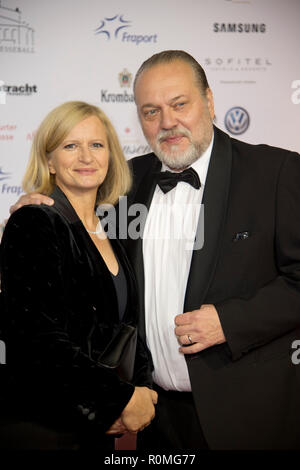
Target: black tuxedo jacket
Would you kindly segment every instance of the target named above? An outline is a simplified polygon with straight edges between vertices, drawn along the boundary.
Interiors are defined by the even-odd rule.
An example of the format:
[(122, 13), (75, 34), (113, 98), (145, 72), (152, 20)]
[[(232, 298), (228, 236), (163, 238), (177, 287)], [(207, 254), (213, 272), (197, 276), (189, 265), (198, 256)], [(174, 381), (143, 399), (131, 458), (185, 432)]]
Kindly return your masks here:
[[(3, 416), (6, 427), (2, 427), (3, 434), (0, 438), (0, 449), (9, 431), (15, 441), (6, 443), (12, 446), (41, 448), (83, 445), (84, 440), (88, 446), (105, 447), (107, 439), (104, 433), (120, 415), (133, 394), (134, 386), (119, 379), (117, 373), (97, 365), (97, 358), (108, 343), (119, 323), (118, 305), (114, 284), (109, 271), (101, 256), (70, 203), (60, 189), (56, 188), (52, 196), (55, 201), (54, 206), (24, 206), (11, 216), (5, 229), (1, 245), (1, 265), (2, 299), (1, 324), (7, 352), (7, 365), (0, 367), (1, 386), (0, 395), (0, 430)], [(116, 240), (112, 240), (112, 245), (123, 267), (128, 283), (128, 303), (123, 319), (125, 323), (136, 324), (137, 318), (135, 279), (123, 249)], [(148, 385), (151, 381), (151, 373), (148, 367), (148, 355), (139, 340), (135, 368), (135, 380), (138, 385)]]
[[(300, 366), (293, 365), (291, 358), (293, 340), (300, 339), (300, 159), (298, 154), (265, 145), (250, 145), (231, 138), (215, 127), (215, 138), (203, 196), (204, 212), (204, 244), (202, 249), (193, 252), (183, 311), (198, 309), (203, 304), (214, 304), (218, 312), (227, 342), (186, 358), (196, 407), (209, 447), (213, 449), (271, 449), (300, 448)], [(155, 186), (155, 176), (162, 165), (153, 153), (131, 160), (134, 182), (127, 204), (142, 203), (149, 208)], [(134, 240), (129, 238), (124, 241), (137, 275), (141, 300), (144, 293), (144, 279), (141, 238)], [(146, 332), (142, 316), (141, 329)]]

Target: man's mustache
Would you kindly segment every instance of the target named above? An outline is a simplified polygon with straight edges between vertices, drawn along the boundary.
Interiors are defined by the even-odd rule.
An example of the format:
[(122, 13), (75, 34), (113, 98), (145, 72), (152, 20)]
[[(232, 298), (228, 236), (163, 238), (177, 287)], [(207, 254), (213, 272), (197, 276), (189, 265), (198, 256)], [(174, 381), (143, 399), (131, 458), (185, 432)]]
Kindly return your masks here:
[(189, 137), (187, 138), (191, 139), (191, 133), (188, 129), (180, 128), (176, 128), (178, 129), (174, 129), (166, 131), (163, 130), (159, 132), (157, 139), (159, 143), (170, 137), (182, 136)]

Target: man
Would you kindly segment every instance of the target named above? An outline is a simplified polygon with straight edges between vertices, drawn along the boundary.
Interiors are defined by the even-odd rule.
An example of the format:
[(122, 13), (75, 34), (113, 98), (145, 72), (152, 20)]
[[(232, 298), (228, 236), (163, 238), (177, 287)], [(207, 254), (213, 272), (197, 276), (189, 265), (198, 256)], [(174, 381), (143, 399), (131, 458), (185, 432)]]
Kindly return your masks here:
[[(256, 146), (237, 141), (213, 126), (214, 110), (213, 97), (202, 68), (189, 54), (181, 51), (164, 51), (148, 59), (137, 72), (134, 86), (137, 109), (143, 131), (154, 153), (131, 160), (134, 182), (127, 204), (141, 204), (148, 209), (142, 229), (143, 238), (128, 238), (125, 243), (135, 269), (142, 301), (141, 331), (146, 335), (154, 366), (154, 383), (159, 396), (155, 420), (139, 437), (140, 448), (254, 449), (300, 449), (300, 406), (299, 399), (300, 369), (292, 363), (291, 356), (293, 342), (300, 338), (300, 184), (300, 160), (298, 154), (264, 145)], [(184, 180), (178, 183), (178, 174), (184, 175)], [(202, 229), (204, 233), (204, 242), (202, 247)]]

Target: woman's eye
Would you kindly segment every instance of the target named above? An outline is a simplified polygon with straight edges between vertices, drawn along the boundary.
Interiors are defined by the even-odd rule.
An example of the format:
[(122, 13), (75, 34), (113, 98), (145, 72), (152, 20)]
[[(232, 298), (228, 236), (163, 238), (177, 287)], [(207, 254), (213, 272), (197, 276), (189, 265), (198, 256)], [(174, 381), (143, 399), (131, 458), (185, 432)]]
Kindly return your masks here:
[(70, 144), (66, 144), (64, 147), (64, 149), (75, 149), (76, 145), (77, 144), (71, 143)]
[(93, 147), (98, 148), (102, 148), (103, 146), (103, 144), (99, 143), (95, 142), (97, 143), (93, 143)]

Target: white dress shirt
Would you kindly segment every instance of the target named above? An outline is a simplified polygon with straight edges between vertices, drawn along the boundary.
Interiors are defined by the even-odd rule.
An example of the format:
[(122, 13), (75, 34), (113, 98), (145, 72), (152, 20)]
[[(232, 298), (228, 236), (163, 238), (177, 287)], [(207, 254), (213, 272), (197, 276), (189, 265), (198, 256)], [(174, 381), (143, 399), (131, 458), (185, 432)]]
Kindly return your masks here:
[[(199, 175), (201, 183), (201, 188), (197, 190), (187, 183), (179, 182), (175, 188), (165, 194), (160, 188), (156, 186), (146, 222), (143, 238), (143, 250), (145, 281), (145, 320), (147, 343), (152, 355), (154, 366), (154, 382), (166, 390), (191, 391), (190, 380), (184, 355), (178, 351), (180, 346), (174, 331), (175, 327), (174, 319), (176, 315), (183, 313), (185, 294), (193, 250), (193, 243), (195, 238), (199, 214), (213, 142), (213, 138), (205, 153), (191, 166)], [(164, 164), (161, 171), (169, 170)]]

